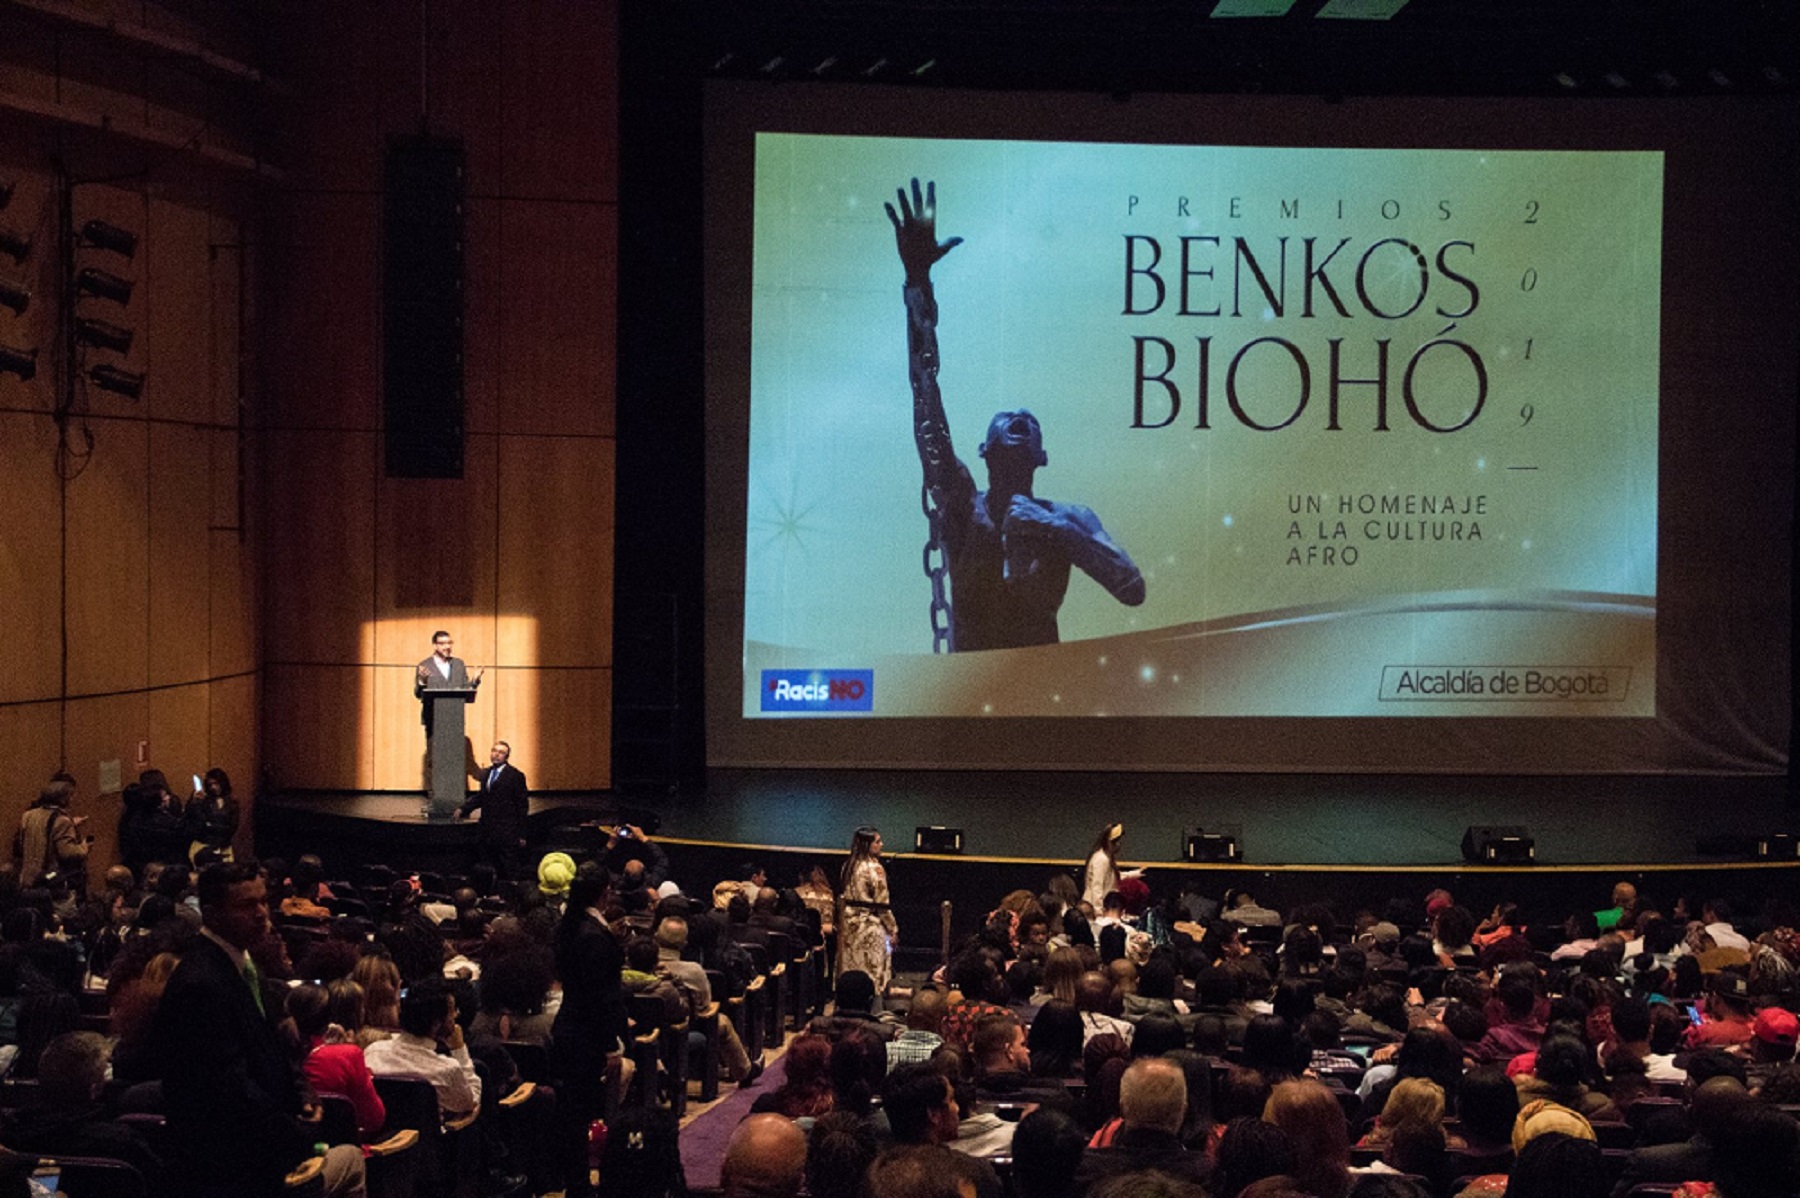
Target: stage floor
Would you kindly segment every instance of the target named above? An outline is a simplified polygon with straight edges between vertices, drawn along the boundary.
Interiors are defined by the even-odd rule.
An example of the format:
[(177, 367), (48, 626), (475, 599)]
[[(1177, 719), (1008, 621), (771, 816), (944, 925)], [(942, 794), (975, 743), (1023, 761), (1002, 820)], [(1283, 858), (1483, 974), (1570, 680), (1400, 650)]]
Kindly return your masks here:
[[(1134, 862), (1178, 863), (1185, 829), (1229, 830), (1237, 836), (1244, 863), (1264, 867), (1440, 868), (1460, 865), (1460, 840), (1469, 825), (1524, 825), (1536, 841), (1538, 867), (1676, 866), (1744, 860), (1749, 839), (1797, 824), (1786, 778), (1368, 776), (720, 770), (709, 772), (704, 786), (651, 795), (604, 792), (537, 796), (532, 802), (533, 830), (616, 815), (620, 809), (655, 812), (662, 838), (707, 845), (843, 851), (858, 824), (880, 826), (892, 852), (910, 849), (916, 825), (944, 825), (964, 830), (965, 854), (989, 859), (1063, 861), (1083, 859), (1103, 823), (1125, 823), (1124, 858)], [(348, 821), (460, 844), (473, 843), (474, 827), (425, 821), (417, 795), (296, 792), (264, 801), (275, 824)]]

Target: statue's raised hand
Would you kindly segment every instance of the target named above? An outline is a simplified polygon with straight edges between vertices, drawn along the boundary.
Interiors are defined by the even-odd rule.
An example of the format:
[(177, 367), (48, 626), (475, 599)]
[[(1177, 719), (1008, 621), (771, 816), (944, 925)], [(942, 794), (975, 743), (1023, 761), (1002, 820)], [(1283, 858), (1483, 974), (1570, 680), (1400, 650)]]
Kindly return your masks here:
[(922, 194), (919, 179), (912, 178), (910, 202), (905, 188), (897, 189), (898, 213), (893, 203), (884, 205), (895, 230), (897, 247), (905, 269), (907, 283), (916, 285), (928, 282), (930, 268), (964, 239), (955, 236), (939, 244), (935, 234), (935, 182), (928, 182)]

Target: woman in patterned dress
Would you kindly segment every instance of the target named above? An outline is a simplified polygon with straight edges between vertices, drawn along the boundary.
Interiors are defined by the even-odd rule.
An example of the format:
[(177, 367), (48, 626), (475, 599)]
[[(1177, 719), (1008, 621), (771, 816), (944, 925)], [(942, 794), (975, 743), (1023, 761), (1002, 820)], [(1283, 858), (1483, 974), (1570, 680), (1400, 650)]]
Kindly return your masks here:
[(838, 922), (838, 975), (849, 970), (859, 970), (874, 980), (877, 995), (885, 993), (891, 977), (891, 953), (898, 930), (890, 908), (886, 874), (879, 858), (884, 844), (877, 829), (866, 825), (857, 829), (839, 882), (841, 913)]

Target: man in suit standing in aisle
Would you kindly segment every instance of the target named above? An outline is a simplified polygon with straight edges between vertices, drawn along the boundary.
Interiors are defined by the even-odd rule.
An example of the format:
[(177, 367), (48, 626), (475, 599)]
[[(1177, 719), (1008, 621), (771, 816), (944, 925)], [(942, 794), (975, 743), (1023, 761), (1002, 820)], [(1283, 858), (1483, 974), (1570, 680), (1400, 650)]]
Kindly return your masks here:
[(523, 851), (526, 846), (526, 821), (528, 810), (528, 789), (526, 775), (510, 763), (510, 744), (497, 740), (490, 751), (490, 767), (480, 773), (480, 787), (455, 813), (456, 820), (464, 820), (477, 810), (483, 811), (480, 824), (483, 858), (492, 863), (501, 877), (518, 877), (523, 865)]
[[(176, 1169), (195, 1194), (280, 1195), (286, 1173), (308, 1158), (317, 1137), (318, 1110), (267, 1010), (279, 991), (264, 994), (261, 975), (248, 951), (270, 932), (265, 881), (253, 864), (212, 865), (203, 870), (197, 886), (203, 927), (171, 975), (156, 1014), (152, 1042), (158, 1046), (168, 1133)], [(363, 1195), (364, 1167), (359, 1148), (349, 1144), (328, 1151), (324, 1162), (327, 1191), (334, 1195)]]

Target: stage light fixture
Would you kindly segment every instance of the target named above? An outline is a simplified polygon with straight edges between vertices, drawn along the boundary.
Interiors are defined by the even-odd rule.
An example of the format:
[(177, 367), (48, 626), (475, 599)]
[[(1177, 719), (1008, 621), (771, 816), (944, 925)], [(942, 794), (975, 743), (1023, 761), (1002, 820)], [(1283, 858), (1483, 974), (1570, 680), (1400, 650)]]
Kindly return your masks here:
[(1567, 72), (1559, 71), (1552, 76), (1552, 80), (1561, 88), (1568, 91), (1576, 90), (1579, 86), (1578, 80)]
[(35, 375), (37, 348), (20, 348), (0, 343), (0, 374), (14, 374), (22, 381), (31, 381)]
[(861, 73), (866, 78), (874, 78), (886, 69), (890, 65), (887, 57), (880, 57)]
[(77, 276), (76, 285), (77, 293), (111, 300), (123, 306), (129, 304), (135, 281), (89, 266), (81, 270)]
[(937, 59), (931, 58), (922, 63), (911, 71), (911, 75), (916, 78), (921, 78), (934, 69), (937, 65)]
[(1602, 77), (1604, 81), (1615, 90), (1622, 91), (1628, 88), (1630, 84), (1626, 77), (1617, 71), (1608, 71)]
[(16, 264), (21, 264), (30, 255), (32, 247), (32, 239), (30, 235), (5, 226), (0, 226), (0, 251), (11, 257)]
[(23, 284), (11, 279), (0, 278), (0, 306), (11, 308), (16, 315), (23, 315), (31, 300), (31, 292)]
[(1662, 91), (1675, 91), (1679, 86), (1679, 80), (1672, 72), (1665, 70), (1659, 70), (1652, 75), (1653, 80)]
[(1707, 78), (1712, 85), (1722, 90), (1729, 90), (1733, 86), (1731, 78), (1718, 67), (1708, 69)]
[(15, 192), (16, 180), (8, 180), (0, 183), (0, 209), (6, 208), (10, 203)]
[(83, 317), (76, 319), (76, 337), (81, 343), (115, 351), (122, 354), (129, 353), (134, 336), (134, 330), (104, 321)]
[(786, 60), (785, 56), (777, 55), (763, 64), (760, 69), (761, 73), (767, 75), (772, 74), (778, 70), (785, 64)]
[(146, 377), (143, 372), (131, 372), (109, 364), (100, 364), (89, 370), (89, 378), (95, 386), (107, 391), (113, 392), (134, 400), (140, 398)]
[(99, 219), (87, 221), (82, 228), (82, 241), (84, 245), (111, 251), (129, 260), (134, 257), (138, 242), (137, 234)]

